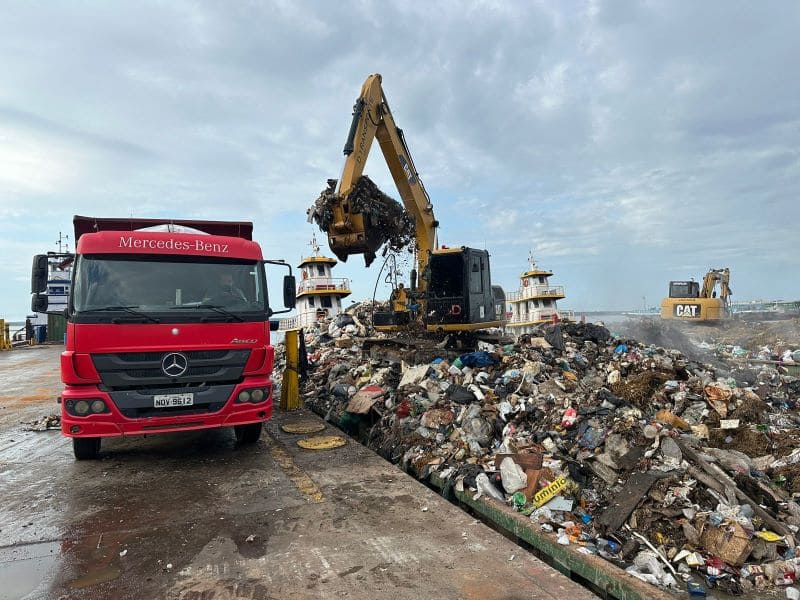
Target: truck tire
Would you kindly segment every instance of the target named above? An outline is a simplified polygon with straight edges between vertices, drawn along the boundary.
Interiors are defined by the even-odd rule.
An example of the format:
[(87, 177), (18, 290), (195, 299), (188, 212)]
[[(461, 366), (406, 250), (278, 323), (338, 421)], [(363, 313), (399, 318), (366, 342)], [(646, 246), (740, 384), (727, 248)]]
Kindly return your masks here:
[(101, 438), (97, 437), (98, 438), (72, 438), (74, 455), (76, 460), (92, 460), (97, 458), (101, 444)]
[(234, 429), (237, 441), (240, 445), (247, 445), (256, 443), (260, 438), (263, 427), (263, 423), (261, 422), (249, 424), (234, 426)]

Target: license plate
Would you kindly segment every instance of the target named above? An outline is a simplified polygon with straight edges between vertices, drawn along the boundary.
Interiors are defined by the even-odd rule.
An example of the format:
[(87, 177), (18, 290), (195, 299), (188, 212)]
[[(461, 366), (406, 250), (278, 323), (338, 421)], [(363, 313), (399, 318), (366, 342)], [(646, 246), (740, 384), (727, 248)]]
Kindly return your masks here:
[(176, 407), (185, 406), (189, 406), (193, 405), (193, 393), (185, 393), (181, 394), (174, 394), (154, 395), (154, 408), (160, 408)]

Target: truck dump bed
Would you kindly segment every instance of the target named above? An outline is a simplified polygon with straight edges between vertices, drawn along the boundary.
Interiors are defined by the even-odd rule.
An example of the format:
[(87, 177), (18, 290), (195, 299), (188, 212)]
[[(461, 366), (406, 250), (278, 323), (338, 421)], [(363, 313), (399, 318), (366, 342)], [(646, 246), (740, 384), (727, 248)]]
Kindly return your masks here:
[(120, 218), (98, 218), (75, 215), (73, 219), (75, 234), (75, 243), (83, 234), (101, 231), (134, 231), (139, 229), (161, 225), (173, 225), (194, 228), (210, 235), (236, 237), (252, 241), (253, 222), (245, 222), (189, 220), (166, 219)]

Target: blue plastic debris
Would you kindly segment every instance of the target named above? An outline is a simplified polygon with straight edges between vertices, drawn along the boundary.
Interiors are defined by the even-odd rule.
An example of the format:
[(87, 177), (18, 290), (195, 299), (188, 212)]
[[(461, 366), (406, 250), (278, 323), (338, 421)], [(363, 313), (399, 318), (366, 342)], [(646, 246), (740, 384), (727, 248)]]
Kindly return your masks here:
[(690, 597), (707, 597), (707, 592), (705, 588), (700, 584), (693, 581), (687, 581), (687, 591)]
[(497, 364), (497, 361), (485, 351), (477, 351), (475, 352), (467, 353), (459, 357), (461, 362), (463, 365), (471, 368), (480, 367), (488, 367)]

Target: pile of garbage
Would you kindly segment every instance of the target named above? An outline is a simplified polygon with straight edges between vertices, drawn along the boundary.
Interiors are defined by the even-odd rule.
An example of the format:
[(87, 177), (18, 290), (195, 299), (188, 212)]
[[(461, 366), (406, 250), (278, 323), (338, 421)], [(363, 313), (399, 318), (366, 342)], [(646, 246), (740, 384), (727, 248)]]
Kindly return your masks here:
[(775, 363), (778, 370), (791, 375), (797, 371), (793, 367), (800, 365), (800, 348), (784, 347), (776, 348), (766, 345), (750, 350), (737, 344), (715, 344), (704, 341), (698, 344), (698, 348), (711, 352), (717, 357), (732, 361), (749, 362), (758, 361)]
[[(431, 345), (433, 358), (415, 365), (396, 359), (403, 354), (386, 350), (394, 343), (373, 332), (368, 322), (369, 302), (335, 318), (319, 322), (303, 332), (310, 368), (302, 392), (306, 405), (420, 479), (435, 478), (440, 484), (492, 497), (513, 507), (562, 544), (576, 546), (579, 552), (601, 555), (642, 580), (667, 588), (680, 587), (700, 596), (707, 587), (733, 594), (793, 585), (800, 574), (797, 535), (800, 524), (800, 378), (780, 372), (771, 365), (722, 368), (691, 360), (679, 351), (613, 337), (603, 325), (572, 323), (549, 325), (510, 344), (480, 343), (469, 351), (452, 350), (446, 342)], [(787, 587), (789, 598), (798, 590)]]

